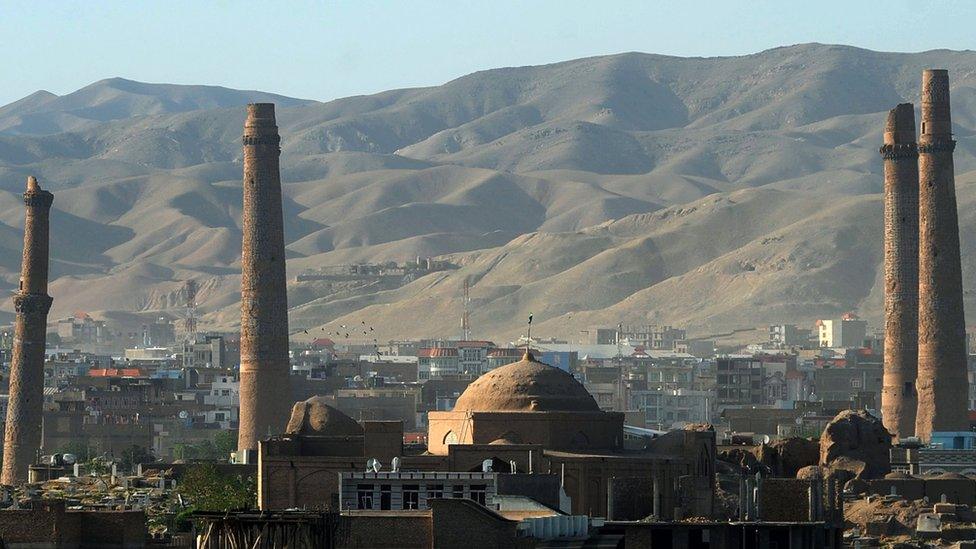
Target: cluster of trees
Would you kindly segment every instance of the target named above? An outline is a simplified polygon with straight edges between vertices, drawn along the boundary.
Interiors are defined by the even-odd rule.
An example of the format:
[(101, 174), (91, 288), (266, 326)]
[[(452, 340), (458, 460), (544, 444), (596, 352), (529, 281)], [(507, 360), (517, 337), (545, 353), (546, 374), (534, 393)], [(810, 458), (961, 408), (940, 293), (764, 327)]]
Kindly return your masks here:
[(220, 431), (211, 439), (202, 441), (195, 443), (179, 443), (174, 446), (174, 458), (181, 460), (202, 460), (227, 461), (231, 452), (235, 451), (237, 447), (237, 439), (236, 432), (230, 431)]
[(255, 508), (257, 500), (256, 481), (252, 476), (222, 474), (214, 464), (203, 463), (190, 466), (187, 470), (178, 484), (178, 492), (187, 500), (189, 511), (223, 511)]
[(58, 453), (75, 455), (79, 463), (86, 463), (90, 464), (97, 460), (101, 461), (110, 460), (116, 461), (122, 470), (131, 470), (139, 463), (147, 463), (157, 461), (151, 450), (141, 446), (133, 445), (122, 451), (119, 456), (105, 455), (99, 452), (97, 447), (80, 441), (74, 441), (59, 449)]

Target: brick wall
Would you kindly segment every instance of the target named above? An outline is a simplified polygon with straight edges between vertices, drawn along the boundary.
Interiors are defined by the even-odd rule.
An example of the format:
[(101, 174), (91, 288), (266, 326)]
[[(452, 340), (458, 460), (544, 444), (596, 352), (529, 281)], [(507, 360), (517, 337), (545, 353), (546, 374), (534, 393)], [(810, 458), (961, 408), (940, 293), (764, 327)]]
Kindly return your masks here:
[(367, 512), (360, 513), (354, 512), (343, 515), (344, 531), (339, 542), (339, 548), (347, 549), (428, 549), (432, 546), (431, 535), (431, 516), (429, 511), (414, 511), (395, 514), (388, 512), (382, 514)]
[(507, 519), (469, 500), (435, 499), (429, 501), (432, 513), (433, 549), (449, 549), (461, 547), (468, 549), (490, 549), (516, 546), (516, 522)]

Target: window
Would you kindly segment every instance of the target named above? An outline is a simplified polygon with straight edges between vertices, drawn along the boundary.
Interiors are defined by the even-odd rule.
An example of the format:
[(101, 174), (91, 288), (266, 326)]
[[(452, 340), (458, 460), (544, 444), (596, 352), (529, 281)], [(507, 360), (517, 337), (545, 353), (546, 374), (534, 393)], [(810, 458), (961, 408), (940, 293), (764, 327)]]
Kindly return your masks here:
[(443, 490), (444, 488), (442, 484), (433, 484), (427, 486), (427, 499), (436, 499), (443, 498)]
[(357, 509), (372, 509), (373, 505), (373, 491), (374, 485), (370, 484), (359, 484), (357, 487)]
[(486, 499), (487, 485), (471, 485), (471, 499), (478, 503), (482, 505), (486, 505)]
[(419, 485), (412, 484), (414, 485), (404, 485), (403, 490), (403, 509), (419, 509)]
[(380, 496), (380, 510), (391, 510), (391, 503), (392, 499), (391, 494), (391, 485), (381, 485), (380, 488), (381, 493)]
[(463, 499), (464, 495), (464, 485), (453, 485), (452, 496), (455, 499)]

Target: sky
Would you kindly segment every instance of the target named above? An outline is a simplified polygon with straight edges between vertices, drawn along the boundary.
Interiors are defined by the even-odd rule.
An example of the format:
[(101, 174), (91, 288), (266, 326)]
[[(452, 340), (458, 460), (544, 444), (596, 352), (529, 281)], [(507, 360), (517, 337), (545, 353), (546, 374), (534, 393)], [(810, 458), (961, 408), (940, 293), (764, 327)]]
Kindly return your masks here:
[(845, 44), (877, 50), (911, 52), (935, 49), (975, 49), (976, 2), (971, 0), (919, 1), (848, 1), (604, 0), (409, 0), (391, 1), (351, 0), (322, 1), (122, 0), (0, 0), (0, 36), (4, 37), (0, 58), (0, 106), (42, 89), (62, 95), (104, 78), (119, 77), (148, 82), (218, 85), (241, 89), (254, 89), (308, 99), (325, 100), (406, 87), (436, 85), (478, 70), (509, 66), (534, 65), (590, 56), (632, 51), (682, 56), (724, 56), (748, 54), (779, 46), (810, 42)]

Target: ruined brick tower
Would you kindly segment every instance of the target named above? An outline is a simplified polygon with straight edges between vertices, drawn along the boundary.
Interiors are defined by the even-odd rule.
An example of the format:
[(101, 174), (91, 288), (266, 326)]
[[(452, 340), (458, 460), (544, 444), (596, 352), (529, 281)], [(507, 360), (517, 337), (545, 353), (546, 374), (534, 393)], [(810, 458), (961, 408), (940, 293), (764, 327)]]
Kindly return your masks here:
[(9, 385), (9, 398), (4, 435), (3, 462), (0, 484), (15, 485), (26, 480), (29, 466), (34, 463), (41, 441), (45, 343), (48, 313), (53, 300), (47, 295), (49, 252), (49, 214), (53, 199), (53, 194), (40, 188), (35, 178), (28, 177), (24, 199), (26, 214), (20, 288), (13, 298), (16, 313)]
[(916, 435), (926, 442), (934, 431), (968, 431), (967, 405), (968, 393), (967, 364), (958, 220), (954, 181), (953, 151), (955, 144), (951, 131), (949, 83), (947, 70), (932, 69), (923, 71), (921, 97), (921, 130), (918, 143), (919, 163), (919, 350), (917, 386), (918, 396)]
[(885, 326), (882, 410), (885, 426), (896, 439), (913, 435), (915, 430), (917, 402), (915, 386), (918, 362), (918, 199), (918, 155), (913, 104), (900, 104), (889, 112), (884, 131), (883, 145), (880, 150), (884, 163), (884, 226)]
[(288, 329), (285, 257), (279, 163), (280, 147), (273, 103), (248, 104), (243, 139), (244, 163), (243, 188), (243, 233), (242, 256), (240, 380), (240, 420), (238, 451), (256, 449), (258, 441), (272, 433), (282, 433), (288, 421), (292, 404), (289, 385)]

